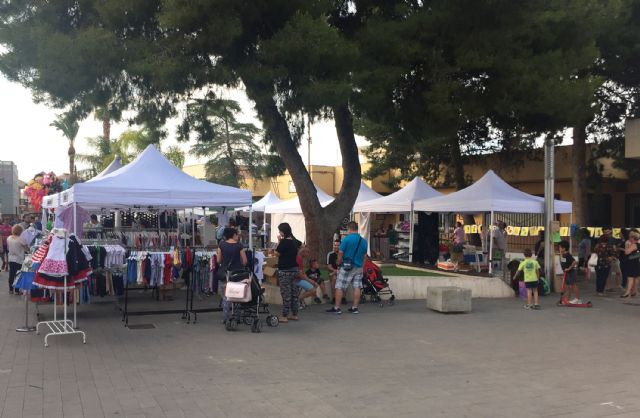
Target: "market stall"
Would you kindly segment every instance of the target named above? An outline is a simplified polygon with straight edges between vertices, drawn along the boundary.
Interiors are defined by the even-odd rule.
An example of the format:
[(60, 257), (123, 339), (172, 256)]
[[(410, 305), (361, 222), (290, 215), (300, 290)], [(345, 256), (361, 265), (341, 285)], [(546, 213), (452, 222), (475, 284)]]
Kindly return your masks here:
[(359, 203), (354, 206), (354, 212), (369, 213), (409, 213), (409, 226), (408, 231), (400, 231), (404, 234), (408, 234), (408, 245), (409, 261), (412, 261), (413, 257), (414, 228), (413, 227), (415, 210), (414, 205), (416, 201), (438, 196), (442, 194), (427, 184), (421, 179), (417, 177), (401, 189), (387, 196)]
[[(179, 169), (166, 159), (154, 146), (150, 145), (130, 164), (97, 177), (85, 183), (79, 183), (55, 196), (49, 196), (45, 204), (51, 208), (57, 208), (57, 222), (65, 222), (64, 228), (79, 235), (83, 220), (81, 216), (86, 210), (121, 209), (149, 210), (180, 209), (207, 207), (232, 207), (248, 205), (251, 214), (251, 191), (211, 183), (193, 178)], [(125, 307), (130, 282), (152, 288), (172, 280), (171, 274), (177, 266), (188, 264), (189, 270), (182, 268), (182, 273), (192, 278), (191, 293), (198, 284), (197, 277), (212, 281), (213, 253), (204, 249), (177, 249), (178, 242), (170, 243), (154, 235), (155, 231), (140, 231), (136, 237), (136, 248), (142, 251), (134, 251), (127, 261), (127, 272), (137, 270), (138, 274), (124, 278)], [(175, 311), (171, 310), (138, 312), (137, 314), (190, 313), (188, 298), (186, 308)], [(91, 240), (89, 244), (105, 249), (106, 243)], [(125, 308), (124, 321), (136, 312), (128, 312)], [(146, 270), (146, 265), (150, 265), (152, 270)], [(63, 220), (62, 213), (68, 214)]]
[[(471, 214), (486, 213), (490, 214), (490, 226), (495, 223), (495, 214), (500, 212), (509, 213), (544, 213), (544, 198), (528, 194), (511, 186), (502, 179), (494, 171), (489, 170), (484, 176), (468, 187), (459, 191), (446, 195), (419, 200), (414, 203), (414, 211), (448, 213)], [(554, 200), (554, 213), (572, 213), (572, 202)], [(493, 237), (494, 231), (491, 227), (489, 238), (490, 249), (488, 253), (492, 254)], [(490, 264), (490, 273), (492, 268)]]

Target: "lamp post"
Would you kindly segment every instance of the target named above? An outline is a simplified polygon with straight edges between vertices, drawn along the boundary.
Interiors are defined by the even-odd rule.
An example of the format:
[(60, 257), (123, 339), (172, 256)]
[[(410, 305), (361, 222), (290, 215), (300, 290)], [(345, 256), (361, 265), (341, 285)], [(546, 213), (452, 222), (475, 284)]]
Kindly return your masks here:
[(544, 212), (545, 218), (545, 226), (544, 259), (545, 277), (549, 282), (551, 289), (553, 289), (554, 265), (553, 237), (552, 234), (552, 223), (554, 220), (554, 183), (555, 179), (554, 160), (554, 143), (552, 138), (547, 137), (545, 140), (544, 150), (545, 164), (545, 208)]

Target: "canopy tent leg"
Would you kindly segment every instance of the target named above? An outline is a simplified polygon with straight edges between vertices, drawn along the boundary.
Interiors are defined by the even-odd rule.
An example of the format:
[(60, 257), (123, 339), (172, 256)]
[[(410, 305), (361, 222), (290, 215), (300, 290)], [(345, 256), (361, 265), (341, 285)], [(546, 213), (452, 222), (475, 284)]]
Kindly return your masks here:
[(492, 263), (493, 261), (493, 241), (494, 227), (493, 229), (494, 221), (494, 213), (492, 210), (490, 216), (489, 233), (489, 254), (488, 258), (489, 264), (489, 274), (491, 275), (493, 271)]
[(410, 227), (409, 258), (409, 262), (413, 262), (413, 253), (414, 231), (414, 203), (415, 202), (411, 201), (411, 206), (410, 217), (409, 221)]
[(267, 233), (266, 226), (267, 220), (266, 222), (267, 216), (266, 209), (263, 213), (263, 218), (262, 237), (263, 237), (262, 242), (262, 247), (265, 248), (267, 247)]
[[(73, 233), (76, 234), (77, 224), (76, 226), (77, 220), (77, 204), (75, 201), (73, 204)], [(66, 303), (66, 300), (65, 301)], [(66, 316), (65, 317), (66, 319)]]
[(191, 243), (192, 241), (192, 246), (195, 247), (196, 245), (196, 237), (195, 218), (195, 208), (192, 208), (191, 224), (192, 226), (192, 238)]
[(571, 213), (570, 212), (570, 217), (569, 234), (569, 246), (570, 246), (569, 250), (570, 254), (572, 250), (572, 243), (571, 228), (573, 224), (573, 217), (572, 219), (573, 214)]
[(253, 230), (252, 225), (253, 227), (253, 207), (254, 206), (250, 205), (249, 210), (249, 248), (252, 252), (253, 250)]
[(202, 237), (202, 241), (203, 247), (207, 248), (207, 244), (206, 225), (206, 209), (203, 205), (202, 210), (203, 208), (203, 215), (202, 232), (203, 230)]

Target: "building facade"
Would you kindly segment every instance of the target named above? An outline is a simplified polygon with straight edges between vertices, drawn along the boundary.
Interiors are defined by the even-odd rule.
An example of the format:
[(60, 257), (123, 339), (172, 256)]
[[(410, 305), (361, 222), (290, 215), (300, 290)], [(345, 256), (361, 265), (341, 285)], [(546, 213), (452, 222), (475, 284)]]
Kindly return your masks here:
[[(597, 184), (592, 184), (588, 194), (589, 212), (588, 226), (640, 227), (640, 179), (629, 179), (625, 172), (615, 168), (611, 159), (601, 158), (596, 161), (601, 168), (601, 178)], [(473, 181), (477, 181), (490, 168), (511, 185), (527, 193), (544, 196), (544, 161), (542, 151), (522, 154), (522, 158), (487, 155), (475, 157), (465, 167), (465, 174)], [(555, 147), (555, 197), (562, 200), (573, 201), (572, 179), (573, 181), (572, 145)], [(284, 175), (255, 182), (251, 178), (247, 182), (247, 188), (252, 191), (255, 198), (263, 197), (270, 189), (279, 197), (286, 200), (297, 196), (290, 176), (286, 172)], [(311, 166), (311, 178), (322, 190), (331, 195), (336, 195), (340, 190), (344, 174), (341, 166)], [(385, 195), (394, 191), (387, 186), (387, 182), (393, 174), (391, 173), (365, 182), (376, 192)], [(197, 178), (205, 178), (204, 165), (184, 166), (184, 171)], [(569, 225), (571, 218), (568, 214), (557, 217), (563, 225)], [(435, 187), (445, 194), (455, 191), (452, 187)], [(370, 164), (362, 160), (362, 171), (366, 172)], [(587, 154), (590, 159), (591, 146), (587, 146)]]
[(11, 161), (0, 161), (0, 213), (3, 216), (12, 216), (18, 214), (19, 204), (19, 183), (17, 166)]

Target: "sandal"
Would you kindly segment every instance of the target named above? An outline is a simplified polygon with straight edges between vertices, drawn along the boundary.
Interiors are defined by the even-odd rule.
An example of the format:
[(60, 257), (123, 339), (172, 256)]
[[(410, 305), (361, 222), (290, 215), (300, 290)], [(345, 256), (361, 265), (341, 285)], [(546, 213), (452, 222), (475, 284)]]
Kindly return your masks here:
[(286, 323), (288, 322), (288, 318), (286, 317), (282, 317), (282, 316), (278, 318), (279, 323)]
[(294, 315), (287, 318), (290, 320), (297, 321), (299, 320), (299, 317), (296, 315)]

